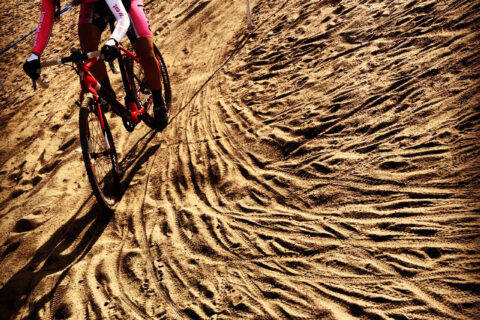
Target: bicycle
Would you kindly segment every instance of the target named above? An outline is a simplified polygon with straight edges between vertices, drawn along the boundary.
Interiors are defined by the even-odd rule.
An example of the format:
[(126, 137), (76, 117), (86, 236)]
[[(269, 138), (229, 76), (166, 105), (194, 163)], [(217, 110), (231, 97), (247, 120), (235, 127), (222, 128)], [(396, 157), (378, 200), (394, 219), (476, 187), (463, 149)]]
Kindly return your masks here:
[[(143, 70), (136, 55), (119, 44), (118, 48), (120, 53), (117, 59), (126, 95), (124, 105), (97, 81), (89, 72), (92, 65), (101, 59), (99, 51), (83, 53), (78, 50), (70, 50), (72, 55), (41, 63), (42, 68), (54, 65), (64, 64), (73, 68), (79, 77), (81, 85), (80, 100), (77, 104), (80, 108), (79, 121), (80, 140), (83, 158), (91, 187), (97, 199), (108, 211), (113, 211), (118, 203), (121, 192), (121, 178), (118, 165), (117, 155), (113, 139), (104, 110), (107, 104), (111, 106), (111, 111), (120, 116), (127, 131), (132, 132), (137, 124), (142, 121), (155, 130), (162, 130), (168, 123), (160, 123), (152, 112), (153, 97), (151, 91), (148, 87)], [(161, 68), (162, 88), (163, 97), (169, 113), (171, 107), (171, 91), (169, 78), (166, 66), (158, 48), (154, 45), (154, 52)], [(44, 87), (49, 87), (39, 78), (38, 83)]]

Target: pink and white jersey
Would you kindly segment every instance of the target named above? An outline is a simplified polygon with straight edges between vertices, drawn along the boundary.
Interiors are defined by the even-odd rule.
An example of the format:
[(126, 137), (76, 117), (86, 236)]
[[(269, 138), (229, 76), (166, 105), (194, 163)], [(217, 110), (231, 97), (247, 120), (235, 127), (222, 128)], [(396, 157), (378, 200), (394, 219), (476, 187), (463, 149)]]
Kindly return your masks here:
[[(122, 1), (130, 19), (130, 29), (127, 34), (131, 38), (152, 37), (152, 35), (147, 17), (145, 13), (142, 0), (124, 0)], [(102, 16), (106, 14), (102, 6), (98, 6), (100, 1), (91, 0), (89, 1), (84, 1), (81, 6), (80, 11), (79, 25), (86, 23), (92, 23), (98, 26), (102, 31), (105, 27), (105, 20), (101, 18), (99, 20), (98, 15)], [(109, 15), (111, 13), (115, 14), (116, 6), (110, 6), (107, 1), (103, 1), (109, 6)], [(115, 39), (120, 42), (118, 38)], [(118, 18), (117, 20), (117, 26), (118, 24)]]
[(130, 21), (129, 17), (121, 0), (105, 0), (111, 11), (115, 17), (117, 23), (113, 32), (110, 38), (113, 39), (120, 43), (122, 39), (126, 34), (130, 25)]
[[(143, 9), (143, 5), (142, 0), (130, 0), (130, 4), (128, 14), (121, 0), (84, 0), (81, 5), (80, 11), (79, 24), (86, 23), (92, 23), (93, 15), (93, 8), (96, 2), (103, 1), (107, 4), (111, 12), (114, 16), (117, 22), (111, 37), (120, 43), (126, 34), (132, 22), (132, 26), (136, 37), (150, 37), (152, 36), (146, 15)], [(53, 26), (55, 10), (55, 0), (42, 0), (41, 14), (38, 26), (36, 32), (32, 52), (40, 56), (43, 52), (49, 40)]]

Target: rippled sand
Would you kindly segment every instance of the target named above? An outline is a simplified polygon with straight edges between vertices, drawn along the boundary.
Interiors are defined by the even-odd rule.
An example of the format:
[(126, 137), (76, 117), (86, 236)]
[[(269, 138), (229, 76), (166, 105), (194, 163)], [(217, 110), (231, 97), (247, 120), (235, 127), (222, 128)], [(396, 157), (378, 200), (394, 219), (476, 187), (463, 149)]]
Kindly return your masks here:
[[(168, 65), (174, 98), (171, 122), (163, 132), (155, 133), (142, 124), (130, 135), (117, 117), (109, 118), (123, 172), (122, 186), (125, 192), (114, 215), (105, 214), (92, 195), (79, 150), (78, 109), (74, 104), (80, 87), (70, 68), (53, 67), (43, 72), (51, 88), (34, 92), (20, 68), (31, 47), (32, 36), (0, 57), (0, 135), (0, 319), (479, 319), (480, 211), (480, 3), (476, 1), (448, 0), (444, 1), (251, 0), (255, 29), (247, 32), (245, 2), (225, 0), (183, 0), (144, 1), (156, 40)], [(1, 2), (1, 49), (36, 27), (39, 12), (39, 1)], [(56, 25), (43, 59), (56, 57), (79, 45), (76, 36), (77, 9), (67, 11)], [(119, 76), (114, 75), (114, 87), (120, 88)]]

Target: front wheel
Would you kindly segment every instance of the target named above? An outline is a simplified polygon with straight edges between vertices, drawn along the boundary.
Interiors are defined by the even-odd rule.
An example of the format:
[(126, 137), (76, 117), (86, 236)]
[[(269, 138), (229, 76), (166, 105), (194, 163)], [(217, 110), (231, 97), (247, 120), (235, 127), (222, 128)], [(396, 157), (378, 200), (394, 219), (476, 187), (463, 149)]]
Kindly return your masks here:
[(105, 206), (108, 210), (112, 211), (118, 203), (120, 192), (120, 177), (118, 172), (117, 155), (109, 126), (106, 118), (103, 113), (100, 114), (102, 119), (99, 118), (98, 111), (92, 98), (88, 97), (81, 104), (79, 122), (80, 136), (83, 158), (90, 183), (97, 200)]

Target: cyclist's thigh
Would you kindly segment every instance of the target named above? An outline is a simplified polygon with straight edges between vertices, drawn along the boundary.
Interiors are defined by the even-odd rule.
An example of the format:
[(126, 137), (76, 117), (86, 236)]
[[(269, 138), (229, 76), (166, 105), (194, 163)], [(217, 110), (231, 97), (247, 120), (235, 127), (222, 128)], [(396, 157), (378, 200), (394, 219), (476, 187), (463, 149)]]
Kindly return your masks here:
[(98, 46), (101, 38), (101, 31), (96, 25), (89, 23), (85, 23), (78, 26), (78, 34), (80, 42), (80, 45), (82, 52), (89, 52), (98, 50)]
[(150, 37), (142, 37), (140, 38), (134, 39), (131, 41), (134, 49), (137, 55), (140, 59), (140, 60), (148, 58), (150, 56), (154, 57), (153, 43), (153, 39)]
[(85, 24), (91, 24), (96, 26), (100, 31), (101, 34), (105, 29), (111, 18), (115, 19), (114, 18), (110, 10), (107, 5), (104, 1), (96, 1), (98, 2), (90, 3), (82, 2), (80, 9), (79, 21), (78, 22), (79, 27)]
[(130, 8), (128, 12), (130, 17), (131, 22), (131, 26), (127, 34), (131, 40), (146, 37), (152, 37), (152, 35), (148, 19), (145, 12), (142, 0), (131, 0)]
[[(88, 52), (97, 51), (100, 42), (101, 36), (101, 30), (95, 25), (91, 23), (83, 23), (78, 26), (78, 31), (81, 49), (84, 53)], [(101, 80), (105, 79), (107, 76), (107, 72), (104, 64), (102, 60), (101, 63), (97, 63), (92, 66), (90, 70), (96, 79)]]

